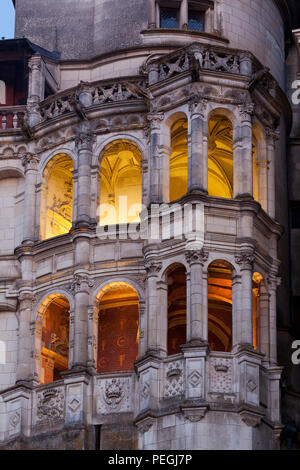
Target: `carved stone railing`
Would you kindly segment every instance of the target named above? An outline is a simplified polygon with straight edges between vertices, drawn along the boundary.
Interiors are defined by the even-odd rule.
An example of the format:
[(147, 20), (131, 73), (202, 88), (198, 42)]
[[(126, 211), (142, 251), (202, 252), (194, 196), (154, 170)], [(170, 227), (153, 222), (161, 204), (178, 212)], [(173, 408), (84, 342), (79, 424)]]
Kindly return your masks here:
[(48, 98), (40, 104), (40, 115), (41, 123), (73, 112), (75, 112), (84, 117), (85, 110), (93, 106), (118, 102), (137, 100), (142, 98), (144, 84), (138, 79), (134, 80), (130, 79), (129, 81), (124, 81), (116, 80), (112, 82), (105, 81), (90, 83), (81, 83), (79, 86)]
[(151, 61), (146, 65), (142, 67), (141, 72), (148, 75), (150, 85), (162, 81), (189, 70), (205, 70), (217, 72), (246, 75), (250, 77), (257, 70), (263, 68), (251, 53), (237, 50), (207, 45), (193, 44), (188, 47), (166, 55), (158, 59)]
[(21, 123), (26, 113), (26, 107), (24, 106), (12, 106), (8, 107), (4, 106), (6, 107), (0, 107), (0, 131), (3, 130), (7, 130), (14, 129), (16, 130), (21, 129)]

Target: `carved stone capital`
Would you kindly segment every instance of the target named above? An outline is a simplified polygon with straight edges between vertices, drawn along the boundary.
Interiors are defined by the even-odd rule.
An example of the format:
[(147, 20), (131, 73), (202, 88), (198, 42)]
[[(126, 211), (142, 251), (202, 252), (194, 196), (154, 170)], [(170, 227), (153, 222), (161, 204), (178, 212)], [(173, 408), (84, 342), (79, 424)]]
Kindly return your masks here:
[(76, 274), (75, 276), (74, 274), (73, 280), (69, 288), (71, 292), (75, 294), (79, 292), (84, 292), (89, 293), (90, 288), (94, 286), (94, 280), (90, 279), (87, 275), (80, 275)]
[(203, 118), (205, 117), (205, 113), (207, 108), (208, 102), (206, 99), (201, 96), (197, 95), (194, 95), (190, 98), (189, 103), (189, 110), (192, 115), (198, 115), (202, 117)]
[(274, 275), (273, 277), (272, 275), (267, 278), (268, 285), (270, 290), (276, 292), (278, 288), (281, 284), (282, 280), (281, 278)]
[(37, 72), (41, 71), (41, 56), (37, 55), (33, 55), (28, 61), (28, 66), (31, 72)]
[(160, 128), (161, 123), (164, 119), (164, 114), (162, 113), (150, 113), (147, 115), (147, 119), (150, 124), (150, 127), (151, 131), (159, 130)]
[(94, 133), (90, 130), (80, 130), (82, 131), (78, 131), (78, 132), (75, 139), (75, 144), (78, 151), (85, 150), (87, 150), (92, 151), (93, 145), (95, 141), (96, 137)]
[(22, 158), (22, 164), (24, 167), (26, 172), (30, 170), (32, 170), (33, 171), (38, 169), (39, 159), (40, 158), (36, 155), (28, 152), (24, 154)]
[(251, 102), (247, 103), (245, 103), (241, 105), (239, 105), (239, 112), (241, 116), (242, 122), (247, 121), (251, 121), (254, 114), (255, 108), (255, 104)]
[(266, 130), (265, 128), (267, 138), (275, 144), (276, 141), (279, 140), (280, 136), (280, 132), (278, 128), (272, 127), (266, 127)]
[(238, 265), (240, 265), (242, 271), (243, 270), (252, 270), (254, 261), (255, 261), (255, 257), (253, 253), (254, 252), (248, 251), (244, 251), (246, 252), (242, 252), (235, 257), (235, 260)]
[(147, 260), (144, 264), (144, 265), (149, 277), (152, 276), (156, 276), (160, 271), (162, 267), (162, 263), (159, 262), (155, 260)]
[(207, 261), (209, 254), (202, 249), (203, 250), (190, 250), (185, 253), (186, 259), (190, 266), (194, 265), (195, 264), (200, 264), (202, 265)]

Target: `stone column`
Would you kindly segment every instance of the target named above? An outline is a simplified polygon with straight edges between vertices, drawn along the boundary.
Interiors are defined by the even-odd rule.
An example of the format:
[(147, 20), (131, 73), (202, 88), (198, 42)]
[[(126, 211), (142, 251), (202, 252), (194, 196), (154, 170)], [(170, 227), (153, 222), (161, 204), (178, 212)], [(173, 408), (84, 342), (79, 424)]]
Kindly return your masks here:
[(241, 276), (235, 275), (232, 281), (232, 345), (233, 349), (238, 346), (241, 342), (241, 320), (242, 322), (241, 313)]
[(167, 341), (168, 331), (168, 286), (166, 282), (161, 281), (157, 284), (158, 300), (159, 304), (158, 313), (158, 319), (159, 341), (159, 346), (162, 352), (163, 351), (165, 355), (167, 355), (168, 347)]
[(139, 305), (139, 336), (138, 353), (138, 357), (139, 359), (143, 357), (146, 353), (147, 349), (147, 337), (146, 333), (147, 329), (147, 323), (146, 306), (145, 302), (140, 302)]
[(190, 310), (186, 313), (189, 318), (188, 323), (190, 327), (189, 331), (187, 331), (187, 343), (191, 343), (195, 341), (205, 343), (207, 343), (207, 333), (208, 329), (207, 325), (208, 321), (208, 315), (206, 307), (208, 303), (203, 301), (204, 290), (203, 287), (203, 266), (209, 255), (202, 250), (191, 250), (186, 253), (186, 258), (190, 266), (190, 272), (189, 289), (190, 297), (188, 305)]
[(39, 105), (40, 101), (44, 99), (45, 81), (43, 70), (43, 62), (41, 56), (37, 55), (33, 55), (28, 62), (29, 72), (29, 90), (27, 104), (27, 108), (28, 122), (29, 126), (34, 126), (38, 124), (41, 120)]
[(248, 103), (239, 106), (240, 116), (241, 119), (240, 126), (234, 130), (234, 197), (248, 196), (253, 197), (253, 166), (252, 137), (252, 118), (254, 111), (254, 103)]
[(252, 59), (251, 54), (247, 52), (243, 52), (240, 56), (240, 73), (244, 75), (246, 75), (250, 77), (252, 76)]
[(90, 288), (94, 285), (94, 281), (89, 279), (88, 274), (75, 274), (73, 280), (71, 287), (71, 291), (74, 293), (75, 301), (74, 324), (74, 349), (72, 369), (79, 369), (88, 367), (89, 363), (88, 346), (88, 336), (89, 330), (88, 326), (89, 322), (89, 306)]
[(239, 291), (240, 297), (240, 335), (240, 344), (246, 345), (253, 348), (253, 299), (252, 286), (253, 270), (254, 256), (252, 252), (247, 251), (242, 253), (236, 257), (236, 263), (240, 265), (241, 277), (241, 287)]
[(276, 277), (275, 275), (271, 275), (268, 280), (269, 292), (269, 344), (270, 364), (277, 364), (277, 289), (281, 282), (280, 278)]
[(189, 147), (191, 153), (189, 158), (188, 192), (197, 191), (207, 192), (207, 173), (208, 163), (207, 142), (208, 132), (207, 127), (208, 125), (205, 111), (207, 106), (207, 100), (196, 97), (190, 101), (190, 121), (191, 143)]
[(91, 218), (91, 174), (92, 152), (95, 135), (88, 129), (78, 131), (76, 139), (76, 144), (78, 155), (78, 180), (77, 203), (77, 216), (76, 225), (90, 226)]
[(148, 0), (148, 25), (149, 29), (154, 29), (157, 27), (156, 22), (156, 0)]
[[(96, 371), (97, 367), (97, 339), (98, 323), (99, 319), (98, 310), (96, 306), (92, 305), (88, 309), (88, 367)], [(91, 281), (89, 281), (91, 286)]]
[(275, 203), (276, 199), (275, 182), (275, 148), (276, 140), (278, 140), (280, 136), (279, 131), (273, 128), (267, 128), (266, 131), (267, 156), (267, 160), (269, 164), (268, 175), (267, 182), (268, 180), (268, 188), (267, 195), (268, 205), (267, 203), (268, 209), (268, 213), (270, 217), (275, 218), (276, 214), (276, 210)]
[(180, 29), (187, 30), (188, 28), (188, 0), (181, 0), (180, 13), (180, 26), (179, 24)]
[(158, 312), (159, 306), (157, 286), (157, 280), (159, 272), (162, 268), (162, 264), (155, 260), (150, 260), (145, 262), (145, 268), (148, 274), (147, 279), (147, 339), (148, 337), (147, 346), (148, 352), (159, 353), (161, 348), (159, 343), (160, 339), (160, 326), (158, 322)]
[(161, 112), (156, 114), (148, 114), (147, 118), (150, 123), (150, 199), (149, 203), (157, 203), (162, 202), (161, 199), (162, 192), (160, 174), (161, 167), (160, 156), (160, 142), (161, 124), (164, 119), (164, 116)]
[(22, 159), (22, 163), (25, 169), (25, 187), (24, 204), (23, 243), (31, 243), (36, 240), (35, 233), (36, 222), (35, 218), (36, 214), (36, 193), (35, 195), (37, 179), (39, 158), (35, 155), (30, 153), (26, 153)]
[(22, 293), (19, 297), (19, 328), (18, 351), (18, 356), (16, 376), (16, 382), (31, 382), (33, 379), (33, 362), (34, 360), (32, 356), (33, 344), (32, 345), (31, 322), (31, 315), (35, 298), (31, 293)]

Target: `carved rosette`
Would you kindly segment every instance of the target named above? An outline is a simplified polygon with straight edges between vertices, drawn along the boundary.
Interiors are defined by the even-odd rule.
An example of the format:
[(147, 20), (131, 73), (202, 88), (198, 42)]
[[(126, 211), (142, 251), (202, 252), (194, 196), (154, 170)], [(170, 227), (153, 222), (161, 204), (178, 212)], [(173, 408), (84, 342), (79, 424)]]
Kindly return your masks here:
[(76, 274), (75, 276), (74, 274), (73, 280), (69, 288), (70, 291), (75, 294), (79, 292), (85, 292), (89, 293), (90, 288), (94, 286), (95, 281), (91, 279), (86, 275), (80, 275)]
[(23, 165), (25, 169), (25, 173), (28, 171), (37, 171), (39, 162), (39, 157), (32, 153), (28, 152), (22, 156), (22, 165)]
[(190, 250), (186, 252), (185, 256), (188, 263), (191, 266), (198, 264), (204, 265), (207, 260), (208, 260), (209, 254), (202, 249), (203, 250)]
[(248, 252), (243, 252), (236, 256), (235, 260), (238, 265), (240, 265), (241, 270), (252, 270), (253, 268), (253, 264), (255, 260), (255, 256), (254, 256), (253, 252), (247, 251)]
[(157, 276), (160, 271), (162, 268), (162, 263), (159, 262), (155, 260), (147, 260), (144, 265), (149, 277), (153, 276)]
[(162, 113), (149, 113), (147, 116), (147, 120), (150, 124), (151, 133), (152, 132), (159, 131), (160, 129), (161, 124), (164, 119), (164, 114)]

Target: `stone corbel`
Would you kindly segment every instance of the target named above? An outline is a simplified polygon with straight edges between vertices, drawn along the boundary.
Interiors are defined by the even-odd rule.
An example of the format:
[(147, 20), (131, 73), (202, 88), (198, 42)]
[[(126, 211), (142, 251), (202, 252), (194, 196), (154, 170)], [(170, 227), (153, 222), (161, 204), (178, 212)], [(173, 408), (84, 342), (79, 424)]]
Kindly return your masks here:
[(258, 427), (261, 422), (263, 415), (261, 414), (250, 411), (245, 410), (240, 412), (240, 416), (243, 422), (249, 427)]
[(208, 410), (208, 406), (200, 406), (198, 407), (182, 407), (181, 409), (185, 420), (192, 422), (192, 423), (199, 422), (205, 417), (206, 413)]
[(143, 434), (147, 432), (152, 428), (156, 421), (154, 417), (148, 416), (136, 423), (139, 433)]

